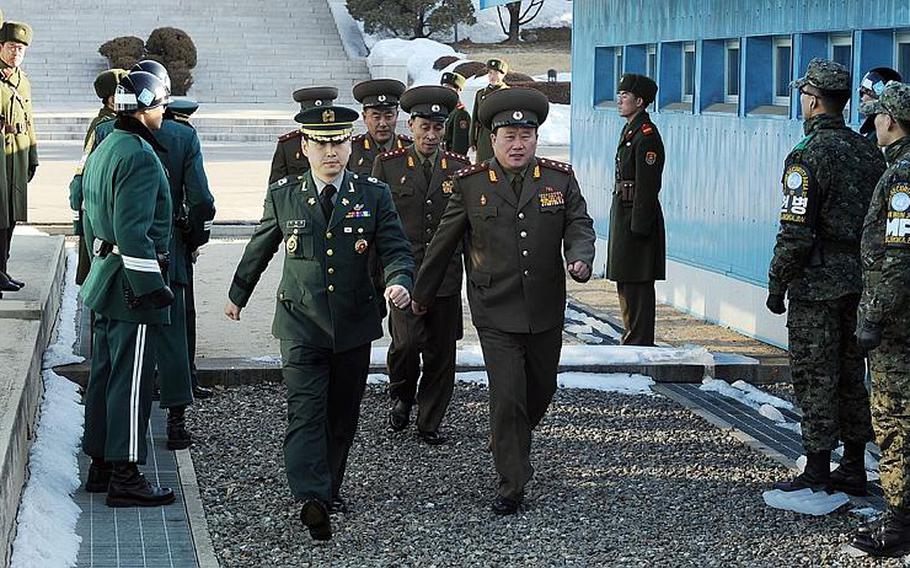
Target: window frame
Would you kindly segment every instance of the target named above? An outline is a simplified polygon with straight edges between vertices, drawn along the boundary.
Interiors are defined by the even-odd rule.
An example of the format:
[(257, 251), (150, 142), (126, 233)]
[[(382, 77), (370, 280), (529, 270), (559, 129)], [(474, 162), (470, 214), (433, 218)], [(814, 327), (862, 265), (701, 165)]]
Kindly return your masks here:
[(613, 64), (614, 63), (613, 69), (614, 73), (613, 82), (614, 87), (613, 92), (617, 94), (620, 81), (624, 71), (624, 50), (623, 46), (618, 46), (615, 49)]
[[(646, 44), (645, 53), (645, 74), (652, 79), (656, 81), (657, 67), (658, 60), (657, 53), (657, 44)], [(654, 61), (653, 67), (652, 69), (651, 59), (653, 55)]]
[[(737, 38), (726, 40), (724, 47), (724, 102), (727, 104), (739, 104), (740, 81), (742, 74), (742, 55), (741, 40)], [(730, 78), (729, 74), (730, 64), (730, 52), (735, 49), (738, 53), (738, 68), (736, 90), (737, 94), (733, 95), (730, 94)]]
[[(906, 44), (910, 45), (910, 30), (905, 29), (900, 31), (895, 31), (893, 45), (893, 55), (894, 69), (900, 72), (902, 66), (900, 56), (900, 47), (902, 44)], [(910, 61), (906, 61), (907, 70), (910, 71)], [(906, 76), (904, 80), (908, 80)]]
[[(778, 78), (779, 74), (778, 49), (785, 47), (789, 49), (790, 55), (788, 66), (788, 73), (791, 82), (793, 79), (793, 63), (794, 59), (793, 40), (791, 36), (774, 36), (772, 39), (772, 49), (771, 53), (772, 59), (772, 106), (790, 107), (792, 96), (792, 89), (787, 96), (777, 96)], [(789, 81), (787, 86), (789, 90)]]
[[(697, 54), (695, 42), (683, 42), (681, 53), (682, 60), (681, 62), (680, 101), (684, 103), (694, 104), (694, 97), (697, 86), (698, 79), (697, 74)], [(686, 58), (688, 53), (693, 53), (692, 62), (693, 66), (692, 70), (692, 94), (686, 94), (687, 69), (686, 64)]]

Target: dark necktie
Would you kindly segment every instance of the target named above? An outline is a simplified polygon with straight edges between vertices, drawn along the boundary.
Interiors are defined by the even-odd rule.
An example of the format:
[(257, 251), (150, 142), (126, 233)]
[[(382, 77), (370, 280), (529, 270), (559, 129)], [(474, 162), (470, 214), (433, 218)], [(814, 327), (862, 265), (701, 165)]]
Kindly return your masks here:
[(516, 196), (520, 196), (522, 188), (523, 180), (523, 176), (519, 174), (513, 178), (512, 183), (512, 188)]
[(330, 222), (334, 206), (332, 199), (337, 191), (333, 184), (329, 184), (324, 187), (320, 197), (320, 204), (325, 217), (326, 223)]
[(430, 159), (425, 159), (423, 163), (423, 174), (428, 185), (431, 179), (432, 175), (433, 164), (431, 163)]

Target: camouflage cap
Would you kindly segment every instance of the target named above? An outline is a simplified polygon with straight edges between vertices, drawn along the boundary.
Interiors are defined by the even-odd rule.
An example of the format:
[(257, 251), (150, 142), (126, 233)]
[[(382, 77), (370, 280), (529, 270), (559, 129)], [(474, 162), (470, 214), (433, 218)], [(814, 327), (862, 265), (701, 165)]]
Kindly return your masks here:
[(790, 87), (794, 89), (798, 89), (808, 85), (824, 91), (850, 91), (851, 87), (850, 74), (846, 67), (834, 61), (818, 58), (813, 58), (809, 63), (807, 67), (806, 74), (800, 78), (791, 82)]
[(115, 95), (116, 89), (120, 81), (128, 72), (123, 69), (115, 68), (101, 72), (96, 78), (94, 82), (94, 89), (97, 95), (100, 99), (104, 100)]
[(886, 84), (879, 99), (869, 101), (861, 104), (860, 108), (860, 112), (866, 116), (870, 116), (883, 113), (902, 120), (910, 120), (910, 85), (895, 81), (891, 81)]
[(32, 42), (33, 36), (33, 30), (28, 24), (20, 22), (5, 21), (0, 29), (0, 43), (14, 41), (28, 46)]

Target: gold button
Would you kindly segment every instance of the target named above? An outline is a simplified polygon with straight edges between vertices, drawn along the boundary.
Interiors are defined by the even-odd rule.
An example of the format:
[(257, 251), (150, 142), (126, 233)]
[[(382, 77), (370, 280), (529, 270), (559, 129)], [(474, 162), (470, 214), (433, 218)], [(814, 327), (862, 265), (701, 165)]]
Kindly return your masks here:
[(327, 249), (326, 253), (328, 257), (329, 256), (333, 256), (334, 253), (332, 249)]
[(331, 239), (333, 235), (332, 234), (331, 232), (327, 232), (326, 234), (326, 238), (329, 239)]
[(328, 270), (328, 274), (332, 275), (333, 274), (335, 273), (335, 269), (333, 267), (329, 267)]
[(334, 292), (334, 285), (332, 285), (330, 284), (327, 288), (328, 292)]

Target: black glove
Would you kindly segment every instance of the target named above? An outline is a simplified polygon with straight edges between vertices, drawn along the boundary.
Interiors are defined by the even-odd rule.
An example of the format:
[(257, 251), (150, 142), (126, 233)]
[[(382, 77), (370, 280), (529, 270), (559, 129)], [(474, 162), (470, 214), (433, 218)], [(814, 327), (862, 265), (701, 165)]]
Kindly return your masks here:
[(766, 302), (766, 306), (770, 312), (779, 315), (785, 313), (786, 309), (784, 301), (784, 294), (779, 294), (769, 293)]
[(862, 350), (867, 351), (874, 349), (880, 345), (882, 337), (882, 325), (873, 323), (864, 320), (856, 334), (857, 343)]
[(27, 182), (31, 182), (31, 181), (34, 177), (37, 169), (37, 165), (31, 165), (33, 166), (29, 166), (28, 171)]

